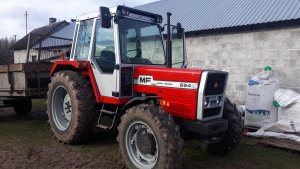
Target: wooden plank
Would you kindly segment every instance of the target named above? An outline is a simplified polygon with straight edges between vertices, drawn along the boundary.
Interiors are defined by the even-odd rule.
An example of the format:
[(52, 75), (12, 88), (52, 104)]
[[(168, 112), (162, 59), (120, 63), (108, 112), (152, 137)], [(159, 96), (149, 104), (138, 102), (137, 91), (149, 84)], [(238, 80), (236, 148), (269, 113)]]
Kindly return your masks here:
[(50, 72), (51, 69), (53, 64), (51, 63), (22, 63), (20, 64), (11, 64), (9, 68), (10, 71), (14, 72), (18, 71), (27, 72), (33, 71), (38, 72), (46, 71), (44, 72)]
[(50, 71), (53, 65), (52, 63), (27, 63), (25, 64), (24, 65), (24, 71), (27, 72), (31, 71), (40, 72), (49, 72), (50, 74)]
[(24, 67), (24, 64), (23, 63), (19, 63), (17, 64), (13, 64), (9, 65), (9, 71), (13, 72), (22, 71)]
[(256, 132), (259, 128), (258, 127), (248, 126), (244, 126), (244, 132)]
[(284, 149), (289, 150), (300, 152), (300, 143), (295, 141), (285, 139), (273, 138), (263, 138), (265, 139), (260, 139), (260, 143), (276, 147)]
[(3, 90), (0, 90), (0, 97), (4, 97), (17, 96), (27, 96), (25, 91), (17, 91), (5, 90), (1, 91)]
[(0, 65), (0, 72), (4, 73), (7, 72), (8, 72), (8, 65)]
[(261, 139), (259, 138), (247, 137), (247, 139), (243, 140), (242, 141), (243, 144), (250, 145), (254, 145), (259, 144)]

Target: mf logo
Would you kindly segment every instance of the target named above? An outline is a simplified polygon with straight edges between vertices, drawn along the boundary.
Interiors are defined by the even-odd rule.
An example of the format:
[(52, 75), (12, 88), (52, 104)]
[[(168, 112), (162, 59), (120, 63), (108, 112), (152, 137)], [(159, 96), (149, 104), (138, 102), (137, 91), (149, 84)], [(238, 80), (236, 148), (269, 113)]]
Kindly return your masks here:
[(151, 76), (139, 76), (138, 81), (139, 84), (147, 84), (151, 85), (152, 80), (153, 82), (153, 77)]

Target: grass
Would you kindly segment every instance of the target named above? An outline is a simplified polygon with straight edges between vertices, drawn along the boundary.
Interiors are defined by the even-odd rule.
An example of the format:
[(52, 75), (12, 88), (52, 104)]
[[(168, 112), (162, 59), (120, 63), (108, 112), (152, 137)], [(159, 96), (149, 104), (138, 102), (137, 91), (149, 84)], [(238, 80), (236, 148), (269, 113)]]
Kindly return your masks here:
[[(113, 133), (97, 129), (89, 141), (85, 144), (74, 146), (61, 144), (54, 138), (50, 130), (49, 124), (47, 122), (47, 115), (40, 112), (38, 116), (33, 113), (26, 117), (20, 117), (12, 113), (6, 114), (4, 115), (0, 113), (0, 144), (3, 145), (38, 146), (61, 147), (70, 149), (83, 155), (90, 154), (100, 156), (104, 158), (109, 159), (117, 154), (119, 157), (118, 150), (118, 145), (114, 134)], [(300, 154), (261, 145), (248, 145), (244, 143), (247, 142), (248, 138), (244, 138), (243, 143), (236, 150), (232, 151), (229, 155), (221, 156), (214, 155), (201, 151), (197, 141), (187, 141), (184, 148), (184, 163), (183, 165), (185, 169), (203, 168), (228, 169), (284, 169), (282, 168), (291, 169), (296, 169), (300, 168)], [(45, 110), (45, 100), (35, 100), (34, 103), (35, 107), (34, 110)]]
[(32, 101), (34, 111), (35, 110), (44, 110), (46, 106), (46, 99), (33, 99)]

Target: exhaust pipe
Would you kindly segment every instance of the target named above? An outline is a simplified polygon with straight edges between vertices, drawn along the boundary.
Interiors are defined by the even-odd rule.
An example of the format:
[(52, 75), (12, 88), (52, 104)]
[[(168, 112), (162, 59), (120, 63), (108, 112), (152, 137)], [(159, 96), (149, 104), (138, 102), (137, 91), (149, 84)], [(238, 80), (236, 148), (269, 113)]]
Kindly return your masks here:
[(167, 34), (166, 49), (167, 47), (166, 55), (167, 59), (166, 57), (166, 65), (168, 68), (172, 68), (172, 48), (171, 33), (171, 29), (170, 18), (172, 14), (173, 13), (168, 12), (167, 15)]

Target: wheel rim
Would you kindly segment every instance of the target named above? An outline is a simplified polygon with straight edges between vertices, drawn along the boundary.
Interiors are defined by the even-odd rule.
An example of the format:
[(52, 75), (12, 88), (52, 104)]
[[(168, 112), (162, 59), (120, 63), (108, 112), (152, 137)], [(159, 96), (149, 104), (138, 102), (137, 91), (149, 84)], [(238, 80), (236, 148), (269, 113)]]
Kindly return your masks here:
[(55, 90), (53, 95), (52, 102), (52, 112), (53, 120), (57, 128), (61, 131), (66, 131), (69, 126), (71, 121), (72, 115), (72, 104), (69, 93), (68, 92), (65, 87), (61, 86), (58, 86)]
[[(149, 169), (154, 167), (157, 161), (158, 155), (158, 146), (156, 137), (151, 128), (145, 123), (141, 121), (137, 121), (132, 123), (131, 124), (127, 130), (125, 139), (126, 143), (126, 145), (127, 153), (130, 159), (137, 168), (142, 168)], [(150, 149), (152, 150), (151, 153), (145, 153), (145, 151), (140, 148), (139, 145), (144, 144), (146, 144), (140, 139), (138, 139), (138, 135), (143, 135), (147, 134), (147, 138), (153, 138), (153, 142), (154, 144)], [(147, 149), (149, 148), (148, 146)]]

